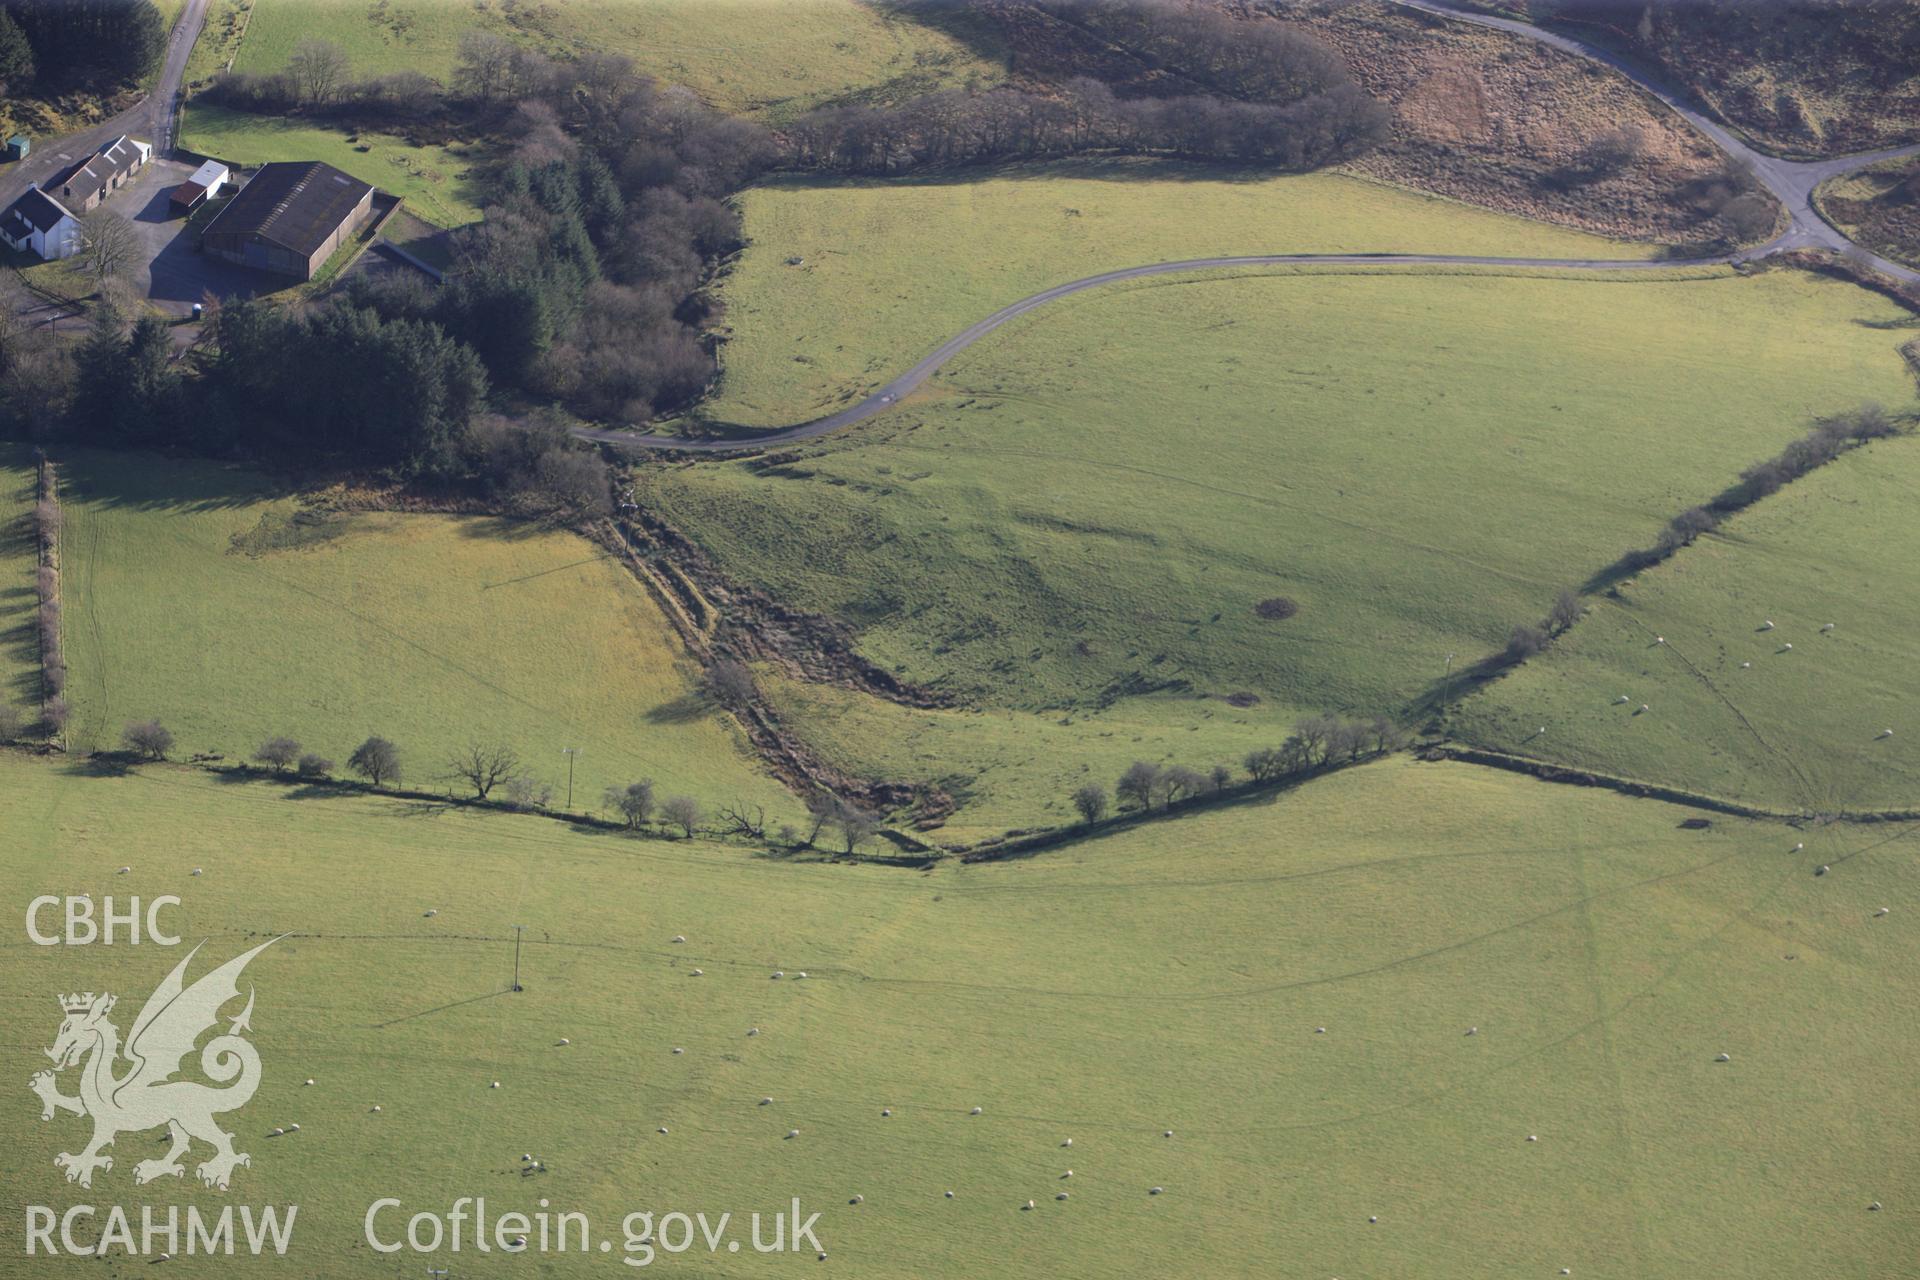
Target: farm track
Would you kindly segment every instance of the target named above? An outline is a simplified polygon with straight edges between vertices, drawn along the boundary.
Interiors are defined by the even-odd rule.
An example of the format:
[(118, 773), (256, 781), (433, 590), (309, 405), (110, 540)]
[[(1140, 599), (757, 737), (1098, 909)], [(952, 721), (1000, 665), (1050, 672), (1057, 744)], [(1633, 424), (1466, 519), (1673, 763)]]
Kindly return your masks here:
[(1659, 261), (1375, 253), (1319, 255), (1291, 254), (1211, 257), (1149, 264), (1111, 271), (1057, 285), (1014, 302), (968, 327), (902, 374), (849, 408), (790, 427), (732, 438), (702, 439), (583, 427), (574, 434), (596, 442), (654, 450), (714, 453), (747, 451), (825, 436), (891, 410), (959, 353), (1029, 311), (1086, 289), (1161, 275), (1225, 269), (1298, 265), (1341, 266), (1478, 266), (1586, 271), (1626, 271), (1732, 265), (1800, 249), (1850, 254), (1903, 284), (1920, 284), (1920, 272), (1865, 251), (1823, 218), (1813, 203), (1813, 193), (1824, 181), (1883, 160), (1920, 154), (1920, 144), (1810, 162), (1788, 161), (1759, 151), (1635, 64), (1601, 47), (1514, 20), (1457, 9), (1439, 0), (1390, 0), (1433, 17), (1489, 27), (1607, 66), (1674, 111), (1736, 162), (1748, 168), (1788, 214), (1788, 226), (1778, 237), (1756, 248), (1702, 258)]

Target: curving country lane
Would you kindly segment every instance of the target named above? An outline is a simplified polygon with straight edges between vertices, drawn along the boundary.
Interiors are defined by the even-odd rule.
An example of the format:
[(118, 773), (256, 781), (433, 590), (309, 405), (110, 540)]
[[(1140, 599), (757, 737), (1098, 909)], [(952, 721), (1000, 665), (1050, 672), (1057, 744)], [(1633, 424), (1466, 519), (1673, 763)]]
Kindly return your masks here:
[(1788, 212), (1789, 228), (1767, 244), (1738, 252), (1701, 258), (1656, 260), (1573, 259), (1421, 254), (1286, 254), (1198, 258), (1122, 268), (1057, 285), (1014, 302), (967, 327), (903, 373), (856, 404), (815, 420), (739, 438), (702, 439), (596, 428), (577, 428), (576, 437), (613, 445), (706, 454), (749, 451), (824, 436), (888, 411), (924, 384), (951, 358), (1020, 316), (1063, 297), (1092, 288), (1155, 276), (1212, 270), (1293, 265), (1348, 266), (1417, 265), (1541, 268), (1584, 271), (1624, 271), (1729, 265), (1795, 249), (1822, 249), (1851, 254), (1903, 283), (1920, 283), (1920, 273), (1867, 252), (1819, 215), (1812, 202), (1813, 191), (1825, 180), (1883, 160), (1920, 153), (1919, 144), (1812, 162), (1789, 161), (1761, 153), (1636, 66), (1603, 48), (1514, 20), (1454, 8), (1440, 0), (1388, 0), (1434, 16), (1502, 30), (1609, 66), (1669, 107), (1737, 161), (1746, 165)]

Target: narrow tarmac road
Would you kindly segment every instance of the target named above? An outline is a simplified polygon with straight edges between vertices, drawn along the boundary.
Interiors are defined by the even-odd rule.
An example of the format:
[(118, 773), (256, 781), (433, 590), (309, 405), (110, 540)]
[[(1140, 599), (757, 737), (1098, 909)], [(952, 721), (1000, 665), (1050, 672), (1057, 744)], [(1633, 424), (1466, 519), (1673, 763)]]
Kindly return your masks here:
[(44, 182), (58, 170), (96, 151), (99, 147), (125, 133), (153, 144), (156, 155), (166, 155), (175, 144), (174, 129), (187, 61), (205, 23), (211, 0), (188, 0), (170, 33), (155, 88), (136, 105), (97, 125), (63, 135), (35, 139), (28, 159), (0, 168), (0, 209), (9, 205), (25, 192), (30, 182)]
[(1889, 276), (1906, 283), (1920, 283), (1920, 273), (1858, 247), (1818, 214), (1812, 203), (1813, 191), (1825, 180), (1882, 160), (1920, 153), (1920, 144), (1812, 162), (1789, 161), (1761, 153), (1676, 93), (1611, 51), (1515, 20), (1457, 9), (1439, 0), (1389, 0), (1438, 17), (1498, 29), (1609, 66), (1675, 111), (1736, 161), (1747, 165), (1789, 214), (1789, 227), (1772, 241), (1755, 248), (1708, 258), (1664, 261), (1512, 258), (1477, 256), (1369, 254), (1216, 257), (1150, 264), (1117, 270), (1061, 284), (1012, 303), (963, 330), (918, 363), (855, 405), (818, 419), (748, 437), (728, 439), (695, 439), (608, 429), (579, 428), (573, 433), (586, 440), (640, 448), (710, 454), (750, 451), (823, 436), (887, 411), (923, 384), (952, 357), (1022, 314), (1062, 297), (1090, 288), (1156, 275), (1216, 269), (1282, 265), (1476, 265), (1587, 270), (1628, 270), (1725, 265), (1795, 249), (1812, 248), (1854, 254)]

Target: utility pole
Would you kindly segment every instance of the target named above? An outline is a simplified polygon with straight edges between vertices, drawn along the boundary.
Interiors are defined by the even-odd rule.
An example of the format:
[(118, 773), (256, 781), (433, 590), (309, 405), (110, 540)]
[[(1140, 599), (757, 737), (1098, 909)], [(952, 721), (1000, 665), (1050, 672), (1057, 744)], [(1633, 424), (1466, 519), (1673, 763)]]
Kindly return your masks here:
[(563, 749), (563, 753), (567, 756), (568, 764), (568, 775), (566, 808), (568, 812), (572, 812), (574, 762), (578, 752), (578, 748), (568, 747)]
[(520, 962), (521, 942), (524, 925), (516, 924), (512, 926), (515, 930), (514, 971), (511, 991), (520, 993), (523, 989), (520, 980)]

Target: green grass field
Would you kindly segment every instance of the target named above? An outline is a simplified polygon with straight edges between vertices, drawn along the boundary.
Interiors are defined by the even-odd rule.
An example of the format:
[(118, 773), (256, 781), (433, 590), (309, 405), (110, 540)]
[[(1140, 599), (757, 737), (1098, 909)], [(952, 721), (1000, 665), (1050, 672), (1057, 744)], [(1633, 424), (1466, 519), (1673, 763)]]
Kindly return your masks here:
[[(1889, 828), (1813, 830), (1793, 855), (1788, 828), (1719, 820), (1706, 832), (1678, 829), (1684, 810), (1451, 765), (1386, 764), (1333, 777), (1285, 800), (1130, 833), (1032, 862), (914, 872), (763, 861), (741, 851), (577, 834), (550, 822), (356, 797), (313, 799), (164, 766), (106, 779), (52, 762), (0, 758), (0, 864), (20, 890), (183, 896), (176, 925), (213, 962), (288, 930), (248, 971), (265, 1083), (231, 1123), (252, 1159), (224, 1198), (167, 1180), (132, 1190), (129, 1166), (152, 1142), (129, 1134), (89, 1194), (63, 1184), (51, 1156), (79, 1144), (78, 1120), (41, 1124), (25, 1091), (0, 1117), (11, 1203), (299, 1204), (293, 1257), (302, 1276), (519, 1266), (472, 1255), (373, 1259), (359, 1236), (374, 1197), (443, 1213), (457, 1195), (486, 1195), (492, 1210), (586, 1211), (605, 1236), (630, 1209), (746, 1212), (802, 1198), (839, 1275), (1108, 1276), (1187, 1273), (1199, 1257), (1213, 1275), (1405, 1275), (1866, 1276), (1920, 1249), (1920, 1227), (1899, 1207), (1917, 1172), (1908, 1143), (1920, 1106), (1905, 1082), (1916, 1036), (1894, 993), (1920, 959), (1910, 921), (1920, 873)], [(22, 1078), (58, 1025), (54, 991), (112, 990), (122, 1031), (176, 953), (155, 947), (13, 948), (1, 951)], [(742, 1253), (681, 1261), (720, 1275), (765, 1275), (799, 1260)], [(526, 1260), (546, 1274), (605, 1274), (610, 1258)], [(508, 995), (513, 923), (527, 925), (523, 994)], [(176, 1256), (169, 1271), (199, 1276), (233, 1264)], [(548, 1173), (517, 1176), (530, 1151)]]
[(782, 426), (820, 415), (863, 397), (977, 319), (1043, 288), (1103, 271), (1163, 260), (1266, 253), (1417, 252), (1531, 256), (1645, 257), (1648, 246), (1622, 244), (1331, 173), (1274, 177), (1186, 164), (1134, 161), (1076, 161), (972, 172), (951, 177), (873, 181), (788, 180), (754, 188), (741, 198), (749, 247), (731, 268), (722, 290), (729, 330), (720, 395), (704, 411), (716, 419), (758, 427)]
[(408, 210), (441, 227), (454, 227), (480, 218), (476, 195), (467, 182), (469, 162), (457, 146), (413, 145), (396, 136), (367, 132), (356, 133), (324, 125), (235, 111), (200, 103), (189, 103), (181, 122), (182, 147), (247, 168), (274, 161), (319, 160), (405, 199)]
[(1920, 560), (1920, 440), (1885, 441), (1843, 458), (1773, 496), (1608, 599), (1551, 650), (1462, 704), (1456, 731), (1466, 738), (1548, 759), (1658, 781), (1787, 811), (1920, 808), (1920, 730), (1911, 720), (1911, 673), (1920, 654), (1920, 590), (1912, 579)]
[(41, 688), (36, 630), (37, 611), (35, 533), (32, 515), (36, 490), (36, 472), (25, 448), (0, 444), (0, 703), (16, 708), (24, 722), (38, 719)]
[[(1050, 713), (1118, 707), (1125, 722), (1139, 693), (1258, 694), (1265, 723), (1283, 725), (1298, 711), (1394, 712), (1441, 681), (1449, 652), (1463, 665), (1499, 648), (1514, 625), (1542, 618), (1559, 588), (1575, 585), (1806, 428), (1810, 415), (1873, 397), (1898, 405), (1912, 396), (1885, 300), (1843, 284), (1790, 273), (1659, 282), (1475, 275), (1290, 273), (1126, 286), (1076, 295), (1023, 318), (957, 358), (926, 397), (776, 465), (745, 462), (645, 467), (637, 473), (645, 501), (703, 543), (729, 572), (860, 628), (863, 649), (884, 666), (976, 706)], [(989, 717), (949, 722), (940, 753), (985, 760), (1023, 750), (1028, 731)], [(1217, 720), (1188, 735), (1187, 763), (1239, 759), (1246, 731)], [(1270, 596), (1295, 600), (1299, 613), (1283, 623), (1259, 619), (1254, 606)], [(827, 715), (815, 736), (838, 739), (842, 724)], [(963, 731), (983, 738), (969, 750), (952, 740)]]
[(62, 462), (66, 522), (65, 641), (71, 671), (69, 740), (76, 750), (116, 749), (125, 723), (158, 716), (179, 738), (178, 755), (212, 751), (243, 760), (270, 735), (288, 734), (341, 764), (366, 735), (377, 732), (400, 745), (410, 785), (431, 790), (443, 785), (449, 756), (472, 741), (501, 742), (518, 751), (535, 777), (566, 787), (566, 747), (579, 748), (574, 807), (596, 809), (604, 786), (651, 775), (664, 795), (688, 792), (712, 807), (732, 801), (765, 804), (772, 814), (798, 809), (783, 788), (762, 773), (737, 726), (696, 693), (697, 670), (640, 584), (599, 548), (571, 535), (482, 518), (365, 514), (308, 525), (296, 524), (297, 504), (244, 473), (137, 457), (82, 456)]
[(460, 37), (469, 30), (484, 30), (562, 55), (589, 51), (619, 53), (662, 82), (685, 86), (722, 110), (781, 118), (833, 100), (902, 97), (966, 84), (996, 82), (1005, 75), (1004, 61), (983, 57), (953, 35), (899, 14), (887, 5), (851, 0), (569, 0), (535, 5), (496, 0), (374, 0), (255, 0), (252, 20), (235, 62), (235, 70), (259, 73), (279, 70), (303, 38), (328, 39), (348, 51), (356, 76), (415, 69), (446, 83), (456, 64)]

